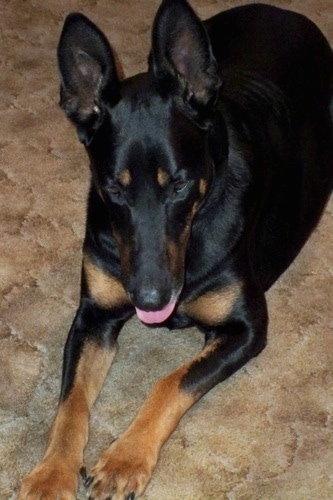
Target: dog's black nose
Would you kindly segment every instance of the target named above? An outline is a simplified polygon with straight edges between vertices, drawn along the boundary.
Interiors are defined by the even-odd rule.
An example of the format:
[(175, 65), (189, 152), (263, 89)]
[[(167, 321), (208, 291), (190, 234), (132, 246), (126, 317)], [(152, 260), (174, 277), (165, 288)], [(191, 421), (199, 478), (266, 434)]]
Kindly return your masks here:
[(129, 296), (134, 306), (140, 309), (147, 311), (154, 311), (159, 310), (165, 306), (169, 302), (170, 298), (170, 293), (165, 290), (160, 290), (154, 287), (148, 286), (141, 286), (137, 288), (139, 289), (128, 290)]
[(139, 300), (139, 304), (143, 310), (153, 310), (161, 308), (161, 300), (163, 303), (163, 293), (155, 288), (147, 287), (141, 289), (138, 295), (137, 300)]

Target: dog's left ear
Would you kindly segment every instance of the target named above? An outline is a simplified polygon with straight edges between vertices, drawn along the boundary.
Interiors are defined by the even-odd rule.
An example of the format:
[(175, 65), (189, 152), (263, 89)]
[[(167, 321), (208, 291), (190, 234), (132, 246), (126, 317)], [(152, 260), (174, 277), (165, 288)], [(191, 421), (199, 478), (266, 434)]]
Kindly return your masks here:
[(162, 87), (170, 88), (182, 96), (182, 99), (198, 112), (202, 111), (215, 104), (221, 84), (217, 69), (217, 64), (213, 54), (209, 38), (203, 25), (188, 3), (184, 0), (163, 0), (155, 19), (152, 34), (152, 49), (150, 62), (155, 76)]

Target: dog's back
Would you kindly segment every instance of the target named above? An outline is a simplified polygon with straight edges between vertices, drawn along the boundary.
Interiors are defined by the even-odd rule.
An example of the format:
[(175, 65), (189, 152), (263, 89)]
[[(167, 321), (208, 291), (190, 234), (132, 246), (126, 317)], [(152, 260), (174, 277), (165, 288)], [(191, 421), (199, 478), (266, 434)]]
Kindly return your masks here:
[(214, 54), (220, 65), (221, 71), (246, 70), (276, 84), (294, 100), (322, 96), (323, 102), (331, 96), (333, 64), (332, 51), (326, 39), (316, 25), (306, 17), (298, 13), (262, 4), (252, 4), (244, 6), (237, 7), (221, 13), (207, 20), (205, 25), (211, 41)]
[[(255, 190), (247, 209), (257, 220), (252, 242), (253, 246), (252, 263), (256, 275), (266, 290), (296, 256), (319, 219), (333, 185), (333, 153), (332, 120), (330, 114), (333, 86), (333, 55), (327, 41), (316, 25), (303, 15), (260, 4), (254, 4), (235, 8), (209, 19), (205, 24), (219, 65), (223, 86), (220, 108), (224, 116), (229, 117), (229, 140), (235, 151), (240, 149), (245, 153), (244, 142), (252, 145), (251, 154), (256, 156), (247, 163), (252, 165)], [(251, 230), (254, 230), (253, 219), (250, 219)], [(259, 211), (256, 200), (262, 205)]]

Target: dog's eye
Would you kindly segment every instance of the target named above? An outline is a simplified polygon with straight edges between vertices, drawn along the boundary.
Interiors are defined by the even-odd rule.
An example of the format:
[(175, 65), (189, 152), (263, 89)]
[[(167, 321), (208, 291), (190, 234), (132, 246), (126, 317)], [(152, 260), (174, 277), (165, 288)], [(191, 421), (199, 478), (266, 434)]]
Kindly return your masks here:
[(118, 186), (116, 185), (111, 185), (108, 187), (108, 191), (111, 195), (116, 196), (118, 196), (120, 194), (120, 190)]
[(182, 191), (187, 187), (188, 183), (187, 181), (178, 181), (174, 183), (174, 192), (177, 193), (181, 192)]

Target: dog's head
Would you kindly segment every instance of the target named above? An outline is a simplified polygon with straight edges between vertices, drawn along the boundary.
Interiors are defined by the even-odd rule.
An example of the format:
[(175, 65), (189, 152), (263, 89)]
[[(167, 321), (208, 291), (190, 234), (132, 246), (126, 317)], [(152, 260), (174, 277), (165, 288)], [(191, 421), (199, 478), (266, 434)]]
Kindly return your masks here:
[(114, 55), (106, 38), (94, 24), (81, 14), (71, 14), (66, 19), (58, 49), (58, 58), (61, 77), (61, 106), (77, 128), (80, 139), (86, 147), (90, 160), (94, 187), (102, 199), (109, 214), (111, 232), (119, 249), (123, 281), (128, 294), (140, 317), (144, 322), (156, 323), (164, 321), (173, 311), (184, 282), (186, 248), (190, 237), (192, 222), (207, 192), (212, 175), (212, 167), (208, 152), (208, 132), (212, 113), (220, 85), (216, 64), (205, 29), (188, 4), (182, 0), (164, 0), (155, 19), (152, 32), (152, 44), (148, 72), (121, 81), (117, 72)]

